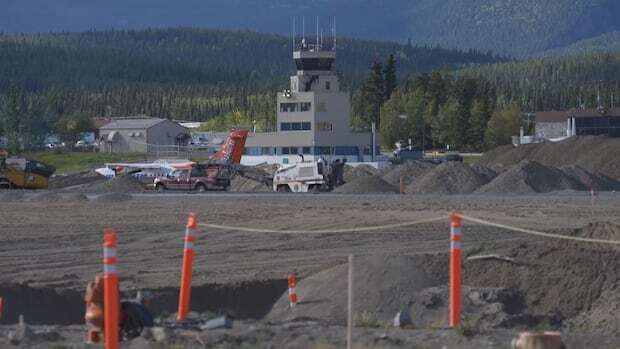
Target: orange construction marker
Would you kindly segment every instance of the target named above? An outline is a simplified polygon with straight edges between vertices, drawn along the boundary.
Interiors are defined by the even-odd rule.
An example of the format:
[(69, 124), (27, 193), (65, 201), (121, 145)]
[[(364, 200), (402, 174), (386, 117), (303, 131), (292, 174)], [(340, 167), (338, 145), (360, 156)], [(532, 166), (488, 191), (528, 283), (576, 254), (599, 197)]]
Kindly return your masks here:
[(0, 298), (0, 320), (2, 320), (3, 314), (4, 300), (1, 296)]
[(405, 188), (404, 177), (402, 176), (400, 176), (399, 183), (399, 188), (400, 194), (404, 194), (405, 192)]
[(194, 250), (194, 244), (196, 240), (196, 237), (194, 233), (197, 227), (197, 219), (195, 213), (190, 213), (187, 222), (184, 243), (184, 252), (183, 259), (181, 280), (177, 320), (180, 321), (186, 320), (189, 309), (191, 293), (192, 273)]
[(106, 349), (119, 349), (119, 320), (120, 316), (119, 309), (120, 305), (119, 300), (119, 290), (117, 268), (117, 237), (115, 229), (104, 229), (104, 256), (103, 260), (104, 266), (104, 337)]
[(450, 327), (456, 328), (460, 325), (461, 305), (461, 245), (462, 241), (461, 230), (462, 222), (461, 217), (455, 213), (451, 215), (451, 230), (450, 273), (450, 304), (449, 323)]
[(294, 272), (290, 272), (288, 276), (288, 280), (289, 294), (290, 307), (292, 308), (296, 305), (298, 300), (297, 297), (296, 290), (296, 286), (297, 282), (296, 275)]

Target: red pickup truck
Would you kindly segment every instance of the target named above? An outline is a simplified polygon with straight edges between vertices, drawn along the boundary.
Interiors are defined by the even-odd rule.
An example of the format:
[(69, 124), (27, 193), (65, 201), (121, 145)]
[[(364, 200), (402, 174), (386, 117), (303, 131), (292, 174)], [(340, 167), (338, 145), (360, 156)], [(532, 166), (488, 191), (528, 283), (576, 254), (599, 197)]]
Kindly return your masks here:
[(229, 167), (224, 165), (216, 164), (208, 165), (195, 165), (188, 169), (176, 169), (166, 176), (156, 177), (153, 182), (154, 189), (158, 191), (172, 190), (197, 191), (203, 192), (209, 190), (227, 190), (230, 185), (231, 171)]

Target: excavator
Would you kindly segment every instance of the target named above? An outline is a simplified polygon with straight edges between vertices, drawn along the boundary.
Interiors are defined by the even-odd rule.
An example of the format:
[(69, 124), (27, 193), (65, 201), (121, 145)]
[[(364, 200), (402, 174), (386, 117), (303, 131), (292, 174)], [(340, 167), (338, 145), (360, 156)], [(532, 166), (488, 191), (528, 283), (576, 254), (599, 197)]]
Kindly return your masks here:
[(55, 171), (55, 167), (34, 160), (18, 157), (10, 157), (6, 150), (0, 148), (0, 189), (20, 188), (25, 189), (45, 189), (48, 187), (49, 179)]

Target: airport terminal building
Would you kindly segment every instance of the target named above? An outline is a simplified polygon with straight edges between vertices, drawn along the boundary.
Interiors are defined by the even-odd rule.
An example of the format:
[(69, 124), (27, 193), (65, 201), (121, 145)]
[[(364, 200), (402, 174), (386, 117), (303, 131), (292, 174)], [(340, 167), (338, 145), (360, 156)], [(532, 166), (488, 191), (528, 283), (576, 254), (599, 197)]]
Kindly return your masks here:
[[(298, 162), (302, 154), (306, 161), (321, 158), (328, 160), (345, 159), (349, 162), (373, 162), (379, 154), (378, 137), (374, 132), (351, 132), (351, 104), (349, 92), (341, 91), (335, 69), (336, 52), (332, 50), (324, 50), (318, 45), (304, 45), (292, 53), (297, 70), (296, 75), (290, 77), (290, 88), (277, 94), (277, 132), (251, 133), (247, 138), (245, 153), (242, 162), (249, 165), (267, 162), (284, 164)], [(375, 157), (371, 152), (374, 145)]]

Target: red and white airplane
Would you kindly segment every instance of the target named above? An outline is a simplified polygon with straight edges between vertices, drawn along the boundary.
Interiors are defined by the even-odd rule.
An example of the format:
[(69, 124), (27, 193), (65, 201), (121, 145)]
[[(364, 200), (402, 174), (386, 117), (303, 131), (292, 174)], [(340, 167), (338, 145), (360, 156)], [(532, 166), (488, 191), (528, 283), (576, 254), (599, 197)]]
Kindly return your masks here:
[[(137, 177), (153, 177), (164, 176), (173, 171), (178, 170), (190, 170), (198, 163), (188, 160), (157, 160), (149, 163), (144, 162), (134, 163), (107, 163), (105, 167), (94, 170), (98, 173), (110, 178), (122, 173), (127, 174), (131, 174)], [(208, 161), (202, 165), (211, 167), (229, 165), (240, 164), (249, 130), (245, 129), (233, 129), (226, 140), (222, 145), (217, 152), (210, 156)]]

